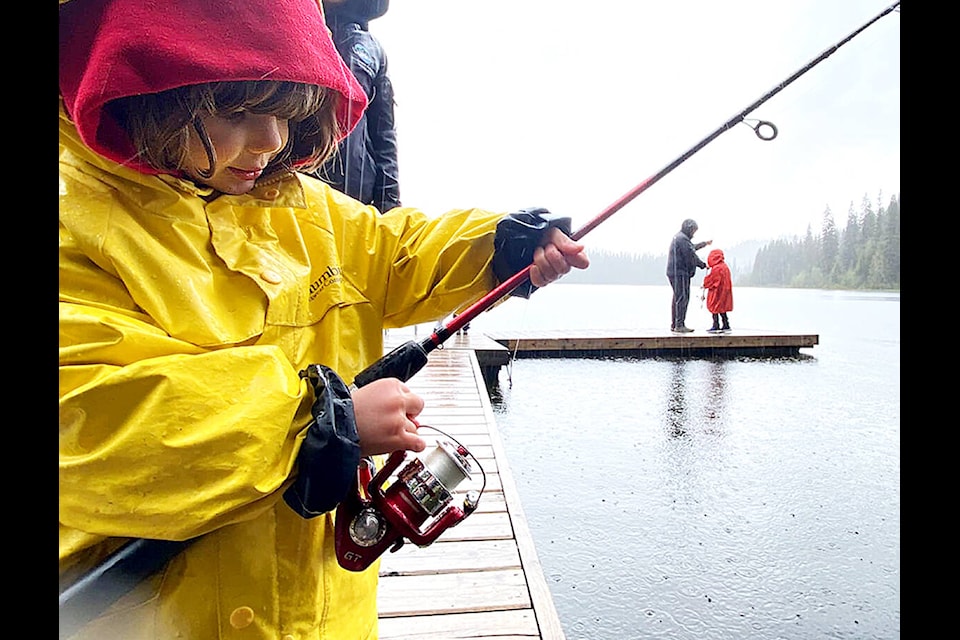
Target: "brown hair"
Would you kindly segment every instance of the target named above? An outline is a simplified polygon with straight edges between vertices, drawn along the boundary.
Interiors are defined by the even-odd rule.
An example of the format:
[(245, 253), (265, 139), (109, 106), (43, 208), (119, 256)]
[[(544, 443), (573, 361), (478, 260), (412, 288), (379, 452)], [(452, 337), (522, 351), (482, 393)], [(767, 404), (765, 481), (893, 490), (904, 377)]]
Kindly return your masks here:
[(322, 164), (335, 150), (339, 131), (335, 115), (337, 93), (315, 85), (281, 81), (263, 80), (220, 82), (186, 86), (157, 93), (132, 96), (113, 101), (106, 107), (130, 136), (138, 156), (159, 171), (177, 173), (183, 169), (191, 126), (196, 130), (207, 152), (211, 169), (215, 163), (215, 152), (200, 122), (200, 117), (216, 114), (228, 114), (242, 110), (258, 114), (269, 114), (288, 120), (290, 135), (286, 146), (271, 162), (264, 173), (264, 177), (293, 169), (293, 162), (300, 168), (310, 170)]

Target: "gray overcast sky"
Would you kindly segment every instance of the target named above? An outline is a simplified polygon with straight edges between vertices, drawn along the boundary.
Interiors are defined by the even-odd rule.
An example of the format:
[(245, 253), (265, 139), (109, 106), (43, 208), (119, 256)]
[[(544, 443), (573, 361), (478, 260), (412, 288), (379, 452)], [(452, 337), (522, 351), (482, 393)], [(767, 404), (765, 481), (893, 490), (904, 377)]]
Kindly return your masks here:
[[(537, 205), (572, 217), (575, 230), (893, 3), (874, 0), (588, 0), (394, 0), (388, 13), (370, 24), (386, 49), (396, 94), (402, 201), (434, 215), (451, 208), (477, 207), (505, 211)], [(699, 221), (698, 241), (711, 238), (720, 249), (742, 241), (805, 233), (809, 224), (817, 233), (827, 206), (842, 227), (851, 203), (858, 212), (865, 194), (875, 206), (900, 192), (900, 13), (886, 15), (746, 117), (772, 121), (780, 131), (775, 141), (762, 142), (743, 123), (725, 132), (582, 239), (589, 248), (660, 254), (686, 216)]]

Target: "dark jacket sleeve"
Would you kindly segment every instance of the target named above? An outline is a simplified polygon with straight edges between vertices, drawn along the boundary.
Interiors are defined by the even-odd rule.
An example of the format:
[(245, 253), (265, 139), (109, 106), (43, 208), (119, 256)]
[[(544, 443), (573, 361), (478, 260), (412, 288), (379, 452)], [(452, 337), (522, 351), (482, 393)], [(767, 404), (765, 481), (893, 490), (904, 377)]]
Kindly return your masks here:
[(353, 156), (363, 159), (349, 168), (351, 181), (365, 184), (364, 195), (381, 213), (400, 205), (398, 171), (398, 156), (394, 108), (395, 103), (393, 86), (388, 73), (388, 61), (380, 42), (368, 31), (355, 25), (346, 30), (340, 46), (342, 54), (368, 97), (369, 104), (361, 123), (365, 130), (365, 135), (355, 137), (363, 142), (364, 148), (351, 150)]
[(703, 269), (707, 269), (707, 265), (695, 252), (707, 246), (707, 241), (692, 244), (693, 251), (691, 252), (692, 256), (693, 264), (692, 273), (695, 274), (696, 267)]
[(682, 267), (681, 272), (686, 274), (692, 277), (695, 273), (696, 267), (696, 255), (692, 243), (689, 239), (684, 238), (678, 247), (679, 262)]
[(370, 104), (366, 113), (367, 125), (369, 133), (369, 151), (374, 167), (373, 204), (382, 212), (400, 206), (398, 157), (394, 110), (395, 101), (393, 87), (389, 76), (386, 56), (380, 48), (381, 62), (379, 73), (375, 79)]
[(309, 426), (297, 458), (297, 476), (293, 485), (288, 488), (283, 497), (288, 506), (305, 518), (311, 518), (334, 509), (353, 488), (356, 481), (360, 459), (360, 447), (350, 391), (345, 383), (332, 369), (319, 365), (312, 365), (300, 374), (311, 383), (315, 398), (312, 410), (313, 420)]
[[(499, 282), (503, 282), (532, 264), (534, 250), (539, 246), (546, 231), (554, 227), (561, 229), (567, 236), (571, 235), (571, 218), (553, 215), (545, 208), (528, 208), (505, 216), (497, 225), (494, 243), (493, 271)], [(527, 298), (537, 289), (528, 279), (512, 291), (509, 295)]]
[(395, 124), (393, 87), (387, 72), (387, 59), (379, 42), (370, 32), (363, 29), (356, 22), (337, 22), (332, 25), (337, 49), (368, 97), (368, 107), (350, 135), (340, 143), (337, 153), (316, 175), (335, 188), (366, 204), (373, 204), (381, 213), (400, 205), (397, 142)]

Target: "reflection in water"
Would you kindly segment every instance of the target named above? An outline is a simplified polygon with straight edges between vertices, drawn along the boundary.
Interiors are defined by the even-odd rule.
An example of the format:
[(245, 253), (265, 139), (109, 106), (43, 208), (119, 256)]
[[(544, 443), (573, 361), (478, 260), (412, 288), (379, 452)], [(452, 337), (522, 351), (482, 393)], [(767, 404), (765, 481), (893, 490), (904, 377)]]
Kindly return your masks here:
[[(661, 482), (659, 492), (677, 509), (694, 508), (715, 489), (715, 480), (718, 469), (722, 469), (730, 454), (725, 425), (730, 419), (725, 405), (727, 364), (719, 361), (676, 359), (664, 363), (662, 379), (665, 388), (662, 393), (665, 399), (659, 424), (662, 440), (655, 450), (659, 452)], [(697, 527), (680, 529), (682, 537), (696, 532)]]
[[(688, 436), (694, 428), (702, 432), (717, 435), (722, 434), (726, 418), (725, 409), (726, 360), (718, 360), (701, 363), (691, 363), (687, 360), (676, 360), (671, 363), (664, 424), (669, 437), (676, 438)], [(690, 405), (702, 404), (703, 410), (701, 415), (689, 409)], [(706, 365), (705, 380), (696, 375), (702, 370), (696, 364)]]
[(670, 385), (667, 396), (666, 421), (669, 437), (682, 437), (687, 434), (686, 401), (686, 377), (685, 373), (687, 360), (678, 360), (672, 363), (671, 375), (669, 379)]
[(704, 410), (711, 432), (718, 434), (722, 432), (725, 421), (725, 406), (726, 360), (714, 360), (709, 363), (708, 372), (707, 392)]

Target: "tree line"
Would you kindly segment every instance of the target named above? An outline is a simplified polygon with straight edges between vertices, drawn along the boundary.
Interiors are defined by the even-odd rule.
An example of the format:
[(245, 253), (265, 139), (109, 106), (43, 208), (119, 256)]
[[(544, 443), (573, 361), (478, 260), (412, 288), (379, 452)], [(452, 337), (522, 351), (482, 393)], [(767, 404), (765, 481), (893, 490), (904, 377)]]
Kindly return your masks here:
[(816, 235), (809, 226), (804, 238), (776, 241), (758, 250), (751, 273), (739, 281), (742, 285), (851, 289), (900, 289), (900, 205), (898, 196), (893, 196), (885, 208), (879, 198), (876, 213), (866, 195), (858, 212), (851, 202), (844, 227), (839, 230), (829, 206), (825, 210), (820, 231)]
[[(731, 270), (735, 285), (777, 287), (900, 290), (900, 196), (893, 196), (885, 207), (880, 196), (875, 209), (865, 194), (859, 210), (855, 210), (852, 201), (843, 228), (839, 228), (829, 207), (824, 211), (821, 229), (815, 234), (809, 226), (804, 237), (780, 239), (766, 243), (754, 241), (724, 249), (726, 261)], [(600, 284), (665, 285), (666, 255), (642, 255), (590, 250), (591, 266), (585, 270), (574, 270), (563, 279), (566, 283)]]

